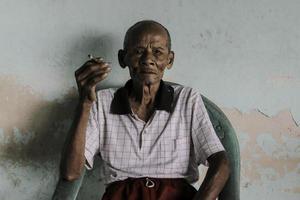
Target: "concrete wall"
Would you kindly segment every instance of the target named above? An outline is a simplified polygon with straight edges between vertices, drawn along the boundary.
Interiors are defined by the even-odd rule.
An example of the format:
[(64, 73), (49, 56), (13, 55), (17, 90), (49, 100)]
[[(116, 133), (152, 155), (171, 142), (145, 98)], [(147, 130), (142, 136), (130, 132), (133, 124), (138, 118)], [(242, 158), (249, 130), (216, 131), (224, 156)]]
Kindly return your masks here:
[[(48, 200), (52, 194), (58, 177), (59, 154), (71, 121), (77, 97), (76, 86), (73, 76), (75, 70), (86, 60), (89, 53), (102, 56), (112, 62), (113, 70), (102, 86), (119, 85), (128, 80), (128, 71), (120, 68), (117, 62), (117, 50), (122, 47), (123, 36), (129, 26), (141, 19), (154, 19), (165, 25), (170, 31), (176, 56), (173, 68), (166, 72), (165, 79), (197, 88), (222, 108), (230, 119), (237, 131), (241, 147), (242, 164), (241, 193), (242, 199), (279, 199), (293, 200), (300, 199), (300, 128), (297, 124), (300, 120), (300, 23), (300, 2), (296, 0), (243, 0), (192, 0), (188, 1), (178, 0), (151, 1), (93, 0), (52, 0), (34, 1), (0, 0), (0, 6), (0, 132), (0, 200), (29, 199)], [(88, 176), (80, 193), (80, 199), (97, 199), (103, 193), (103, 186), (98, 177), (99, 172), (93, 171)]]

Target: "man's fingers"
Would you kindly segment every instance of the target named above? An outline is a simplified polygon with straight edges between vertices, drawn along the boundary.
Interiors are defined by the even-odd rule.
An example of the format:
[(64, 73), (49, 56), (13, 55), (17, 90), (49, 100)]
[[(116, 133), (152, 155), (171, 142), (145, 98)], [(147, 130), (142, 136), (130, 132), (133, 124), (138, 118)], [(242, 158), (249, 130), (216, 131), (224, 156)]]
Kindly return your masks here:
[(106, 67), (105, 68), (94, 70), (85, 71), (84, 73), (77, 77), (77, 81), (81, 81), (88, 78), (89, 77), (94, 76), (92, 75), (99, 74), (108, 73), (112, 70), (110, 69), (112, 68)]
[(77, 80), (80, 81), (84, 79), (90, 75), (96, 72), (100, 72), (105, 73), (111, 71), (111, 69), (108, 64), (105, 63), (104, 65), (94, 65), (90, 66), (84, 70), (79, 74), (76, 77)]
[(75, 76), (77, 76), (83, 72), (81, 71), (83, 71), (87, 68), (92, 65), (95, 65), (105, 63), (103, 59), (104, 58), (97, 57), (99, 58), (93, 58), (85, 62), (80, 68), (75, 71)]
[(111, 71), (110, 63), (106, 62), (105, 63), (103, 58), (97, 57), (95, 58), (91, 56), (89, 60), (83, 64), (80, 68), (75, 71), (76, 83), (77, 81), (78, 90), (81, 96), (81, 98), (88, 98), (92, 101), (96, 100), (95, 99), (95, 87), (97, 83), (98, 83), (107, 77), (109, 72)]
[(96, 60), (102, 60), (103, 62), (103, 58), (101, 57), (95, 57), (91, 54), (88, 54), (88, 58), (91, 60), (95, 59)]
[(86, 82), (86, 87), (89, 88), (93, 88), (96, 84), (105, 79), (108, 75), (108, 73), (103, 73), (105, 74), (97, 75), (96, 75), (89, 79), (87, 83)]
[(99, 63), (102, 62), (104, 62), (104, 59), (100, 57), (95, 57), (97, 58), (93, 58), (93, 60)]
[(75, 71), (75, 76), (77, 76), (84, 70), (88, 67), (94, 64), (96, 64), (91, 60), (89, 60), (86, 62), (79, 68)]
[(89, 85), (94, 86), (99, 82), (106, 78), (108, 75), (108, 73), (103, 73), (105, 74), (100, 74), (96, 75), (89, 79), (90, 80), (86, 83)]
[(86, 82), (82, 87), (78, 87), (80, 88), (79, 91), (83, 98), (85, 98), (87, 97), (92, 101), (96, 100), (96, 93), (95, 88), (97, 83), (98, 83), (104, 79), (108, 76), (108, 73), (103, 73), (105, 74), (100, 74), (93, 76), (90, 78), (85, 80)]
[(85, 85), (96, 77), (103, 76), (101, 75), (107, 74), (111, 71), (109, 70), (107, 71), (96, 71), (92, 72), (81, 80), (79, 80), (77, 81), (78, 85), (80, 88), (85, 87)]

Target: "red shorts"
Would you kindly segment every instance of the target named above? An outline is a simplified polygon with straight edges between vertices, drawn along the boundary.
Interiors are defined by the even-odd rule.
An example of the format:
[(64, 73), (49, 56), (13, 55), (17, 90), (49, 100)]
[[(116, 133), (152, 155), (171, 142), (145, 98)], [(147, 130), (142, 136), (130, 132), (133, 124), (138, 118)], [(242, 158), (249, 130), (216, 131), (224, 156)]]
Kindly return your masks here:
[(128, 178), (121, 181), (117, 181), (112, 183), (108, 185), (104, 194), (101, 200), (190, 200), (193, 198), (197, 191), (194, 187), (189, 184), (185, 179), (181, 178)]

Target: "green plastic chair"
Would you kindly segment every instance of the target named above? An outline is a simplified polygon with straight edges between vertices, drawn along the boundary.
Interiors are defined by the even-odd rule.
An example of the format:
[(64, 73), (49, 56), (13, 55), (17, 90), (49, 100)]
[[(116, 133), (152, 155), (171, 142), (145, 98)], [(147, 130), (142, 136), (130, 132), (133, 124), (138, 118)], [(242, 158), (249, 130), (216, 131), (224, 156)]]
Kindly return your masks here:
[[(220, 108), (208, 99), (206, 97), (202, 96), (204, 103), (209, 115), (211, 121), (215, 130), (223, 145), (227, 152), (230, 163), (231, 174), (225, 186), (219, 196), (219, 200), (240, 200), (240, 153), (238, 140), (235, 131), (232, 126), (226, 115), (222, 112)], [(86, 169), (84, 169), (83, 173), (79, 179), (71, 182), (66, 181), (61, 178), (59, 180), (57, 186), (53, 195), (52, 200), (76, 200), (83, 179), (85, 175)]]
[(216, 132), (226, 151), (229, 159), (231, 172), (228, 181), (219, 195), (219, 200), (240, 200), (240, 152), (239, 145), (235, 130), (233, 128), (230, 122), (226, 116), (218, 106), (208, 99), (202, 95), (203, 100), (211, 121)]

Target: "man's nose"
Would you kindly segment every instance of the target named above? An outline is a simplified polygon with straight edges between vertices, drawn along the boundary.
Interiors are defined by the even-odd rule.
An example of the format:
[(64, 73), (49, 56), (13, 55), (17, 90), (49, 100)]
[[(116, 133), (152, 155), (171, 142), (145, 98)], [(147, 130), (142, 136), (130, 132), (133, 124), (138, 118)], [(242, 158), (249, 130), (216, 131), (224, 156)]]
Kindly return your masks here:
[(144, 54), (142, 58), (141, 64), (145, 66), (150, 66), (155, 64), (153, 58), (153, 54), (152, 56), (151, 52), (146, 52), (148, 51), (144, 52)]

